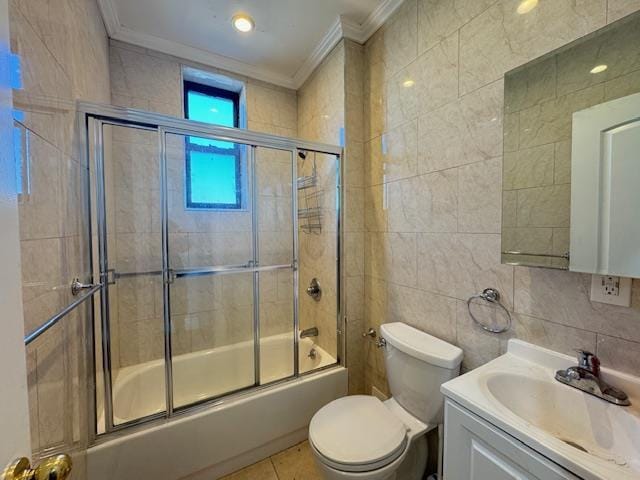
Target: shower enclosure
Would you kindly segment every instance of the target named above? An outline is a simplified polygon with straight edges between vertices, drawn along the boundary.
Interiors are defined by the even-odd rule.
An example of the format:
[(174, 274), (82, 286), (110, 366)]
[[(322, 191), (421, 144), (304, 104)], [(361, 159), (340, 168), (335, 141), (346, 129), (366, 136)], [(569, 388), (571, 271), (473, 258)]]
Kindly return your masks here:
[[(92, 278), (76, 284), (76, 292), (95, 290), (89, 357), (95, 396), (88, 417), (95, 419), (94, 436), (173, 416), (201, 405), (216, 405), (238, 396), (343, 363), (344, 347), (340, 289), (341, 148), (110, 106), (79, 104), (80, 118), (88, 155)], [(322, 295), (307, 295), (307, 288), (316, 278)], [(316, 327), (318, 334), (300, 339), (300, 331)]]

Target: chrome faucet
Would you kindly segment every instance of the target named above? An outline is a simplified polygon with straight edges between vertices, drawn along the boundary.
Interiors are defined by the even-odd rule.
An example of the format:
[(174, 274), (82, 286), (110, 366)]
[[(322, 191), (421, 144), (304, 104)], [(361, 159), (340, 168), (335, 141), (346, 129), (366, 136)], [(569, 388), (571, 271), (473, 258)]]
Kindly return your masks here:
[(300, 338), (314, 337), (318, 337), (319, 332), (317, 327), (312, 327), (302, 330), (300, 333)]
[(555, 378), (560, 382), (597, 397), (614, 404), (622, 406), (629, 406), (630, 402), (626, 393), (614, 387), (609, 385), (600, 378), (600, 362), (597, 356), (590, 352), (582, 350), (578, 350), (578, 365), (562, 370), (556, 372)]

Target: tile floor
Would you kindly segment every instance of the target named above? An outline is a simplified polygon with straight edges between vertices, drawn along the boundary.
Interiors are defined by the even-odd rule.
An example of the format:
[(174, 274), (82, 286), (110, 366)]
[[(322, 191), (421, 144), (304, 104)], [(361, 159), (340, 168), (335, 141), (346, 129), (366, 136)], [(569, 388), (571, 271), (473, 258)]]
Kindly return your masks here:
[(220, 480), (322, 480), (320, 475), (315, 465), (313, 455), (307, 441), (306, 441), (276, 454), (264, 460), (225, 477)]

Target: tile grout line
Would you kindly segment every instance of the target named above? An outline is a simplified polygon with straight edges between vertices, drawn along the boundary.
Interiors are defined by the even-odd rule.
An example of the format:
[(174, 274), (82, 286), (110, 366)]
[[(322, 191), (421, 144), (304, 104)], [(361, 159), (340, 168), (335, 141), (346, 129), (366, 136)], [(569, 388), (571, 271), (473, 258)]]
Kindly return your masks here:
[(270, 456), (269, 459), (270, 463), (275, 474), (277, 480), (280, 480), (279, 474), (273, 459), (273, 456)]

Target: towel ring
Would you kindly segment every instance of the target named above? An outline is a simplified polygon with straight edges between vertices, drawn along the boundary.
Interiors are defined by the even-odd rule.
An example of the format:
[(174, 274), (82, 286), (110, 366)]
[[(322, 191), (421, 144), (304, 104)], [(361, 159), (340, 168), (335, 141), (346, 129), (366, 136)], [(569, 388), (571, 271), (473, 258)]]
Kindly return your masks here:
[[(502, 333), (507, 331), (511, 328), (512, 320), (510, 313), (504, 305), (500, 301), (500, 294), (495, 288), (487, 288), (481, 293), (470, 297), (467, 301), (467, 307), (470, 315), (474, 322), (487, 331), (493, 333)], [(477, 319), (471, 311), (471, 301), (477, 298), (484, 300), (489, 303), (497, 305), (503, 309), (507, 316), (507, 325), (503, 327), (490, 327), (483, 324)]]

